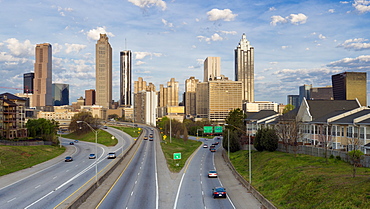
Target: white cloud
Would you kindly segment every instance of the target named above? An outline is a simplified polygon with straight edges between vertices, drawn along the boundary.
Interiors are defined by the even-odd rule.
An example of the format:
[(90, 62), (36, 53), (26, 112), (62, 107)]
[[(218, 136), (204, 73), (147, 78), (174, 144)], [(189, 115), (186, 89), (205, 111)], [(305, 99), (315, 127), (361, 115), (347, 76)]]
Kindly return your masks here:
[(355, 58), (346, 58), (336, 61), (332, 62), (326, 66), (329, 66), (327, 67), (342, 68), (347, 71), (352, 70), (363, 70), (367, 69), (370, 70), (370, 55), (362, 55)]
[(70, 44), (66, 43), (65, 46), (66, 46), (66, 50), (65, 51), (67, 54), (73, 52), (77, 52), (77, 53), (79, 52), (83, 49), (87, 47), (86, 45), (76, 44)]
[(211, 37), (201, 36), (197, 36), (197, 39), (200, 41), (204, 41), (210, 43), (210, 41), (221, 41), (225, 39), (218, 34), (219, 33), (214, 33)]
[(276, 26), (277, 23), (286, 23), (287, 21), (286, 19), (280, 16), (273, 16), (272, 15), (270, 24), (274, 26)]
[(333, 9), (329, 9), (328, 12), (330, 13), (334, 13), (336, 11)]
[(161, 57), (162, 55), (161, 53), (157, 53), (145, 52), (134, 52), (135, 56), (135, 59), (143, 59), (148, 56), (150, 56), (152, 59), (152, 56)]
[(104, 26), (102, 27), (97, 27), (96, 29), (92, 29), (87, 32), (87, 35), (88, 39), (93, 40), (99, 40), (100, 36), (100, 34), (107, 34), (108, 37), (114, 37), (115, 35), (113, 33), (109, 32), (106, 31), (106, 27)]
[(136, 62), (135, 65), (138, 66), (146, 63), (144, 62), (139, 60), (139, 61)]
[(7, 47), (10, 51), (11, 54), (15, 56), (32, 56), (34, 53), (34, 49), (35, 45), (31, 44), (29, 40), (26, 40), (22, 43), (18, 42), (20, 41), (14, 38), (9, 38), (11, 39), (8, 39), (4, 42), (8, 44)]
[(204, 36), (197, 36), (197, 39), (200, 41), (204, 41), (209, 42), (211, 39)]
[(346, 1), (340, 1), (341, 4), (348, 4), (350, 2)]
[(291, 46), (281, 46), (281, 47), (283, 50), (289, 48)]
[(270, 6), (269, 11), (275, 11), (277, 9), (275, 7), (271, 7)]
[(368, 39), (361, 38), (357, 38), (355, 39), (349, 39), (345, 41), (341, 44), (338, 45), (338, 47), (342, 47), (349, 50), (353, 50), (357, 51), (366, 50), (370, 49), (370, 44)]
[(307, 16), (301, 13), (298, 14), (291, 14), (285, 18), (281, 16), (273, 16), (272, 15), (270, 24), (274, 26), (276, 26), (277, 23), (285, 23), (289, 22), (296, 25), (301, 24), (307, 23), (306, 22), (308, 18)]
[(208, 16), (208, 20), (211, 21), (215, 21), (219, 20), (230, 21), (234, 20), (234, 19), (237, 15), (238, 14), (233, 14), (231, 10), (229, 9), (220, 10), (218, 9), (213, 9), (205, 14), (209, 15)]
[(218, 34), (216, 33), (212, 35), (211, 38), (212, 41), (221, 41), (224, 39)]
[(370, 12), (370, 1), (366, 0), (355, 0), (353, 4), (352, 5), (358, 12), (363, 13)]
[(149, 8), (155, 6), (162, 8), (162, 10), (166, 10), (166, 2), (165, 2), (161, 0), (127, 0), (136, 6), (140, 7), (141, 8)]
[(52, 53), (55, 54), (59, 53), (63, 48), (63, 46), (57, 43), (54, 43), (52, 46)]
[(235, 31), (219, 31), (220, 33), (227, 34), (235, 35), (238, 33)]
[(173, 23), (169, 23), (167, 20), (163, 19), (162, 18), (162, 22), (165, 26), (172, 27), (173, 27)]
[(319, 39), (326, 39), (326, 37), (324, 35), (320, 34), (319, 37)]

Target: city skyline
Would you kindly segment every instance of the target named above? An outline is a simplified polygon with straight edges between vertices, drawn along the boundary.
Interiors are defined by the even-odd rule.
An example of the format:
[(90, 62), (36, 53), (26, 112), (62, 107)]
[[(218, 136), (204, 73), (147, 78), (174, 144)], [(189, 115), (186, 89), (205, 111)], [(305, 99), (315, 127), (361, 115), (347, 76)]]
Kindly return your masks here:
[[(75, 101), (89, 89), (95, 89), (95, 45), (100, 33), (107, 34), (112, 47), (113, 71), (113, 99), (118, 102), (120, 93), (119, 68), (120, 50), (132, 50), (132, 80), (137, 80), (139, 76), (154, 84), (157, 89), (173, 77), (179, 82), (180, 94), (185, 91), (185, 80), (191, 77), (202, 80), (203, 76), (203, 62), (208, 57), (220, 57), (222, 61), (221, 66), (221, 73), (234, 81), (234, 50), (237, 46), (243, 33), (254, 48), (255, 68), (254, 87), (255, 101), (271, 101), (285, 104), (288, 96), (298, 94), (298, 87), (309, 83), (316, 87), (331, 85), (331, 75), (344, 72), (368, 72), (370, 68), (370, 27), (370, 1), (266, 1), (260, 2), (240, 0), (229, 2), (211, 0), (206, 2), (188, 1), (184, 3), (179, 1), (147, 0), (115, 0), (108, 4), (104, 1), (95, 1), (91, 3), (68, 1), (61, 2), (33, 1), (0, 1), (0, 14), (2, 18), (0, 38), (0, 69), (6, 79), (0, 80), (0, 86), (23, 88), (23, 74), (32, 72), (35, 61), (34, 48), (36, 44), (51, 43), (53, 52), (53, 83), (66, 83), (70, 85), (70, 101)], [(2, 92), (20, 93), (22, 92), (4, 88)]]

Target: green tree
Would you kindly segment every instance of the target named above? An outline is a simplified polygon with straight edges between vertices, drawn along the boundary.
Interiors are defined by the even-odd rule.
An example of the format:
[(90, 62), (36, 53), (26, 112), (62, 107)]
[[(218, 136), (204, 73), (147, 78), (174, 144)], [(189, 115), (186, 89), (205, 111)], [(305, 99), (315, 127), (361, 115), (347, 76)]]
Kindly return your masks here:
[(83, 123), (77, 123), (77, 121), (84, 121), (89, 124), (92, 128), (97, 129), (98, 129), (101, 124), (100, 123), (98, 118), (95, 118), (93, 117), (91, 112), (88, 112), (84, 111), (79, 113), (78, 113), (73, 116), (70, 123), (69, 128), (72, 132), (82, 133), (86, 133), (91, 131), (87, 124)]
[(294, 109), (295, 107), (295, 106), (291, 104), (287, 104), (283, 110), (283, 114), (287, 113)]
[(188, 131), (185, 125), (184, 127), (184, 128), (183, 132), (184, 130), (183, 135), (183, 142), (184, 140), (185, 144), (188, 139)]
[(120, 117), (116, 114), (112, 114), (107, 116), (109, 117), (107, 118), (116, 120)]
[(263, 141), (264, 136), (265, 132), (265, 129), (258, 129), (255, 136), (253, 143), (253, 144), (257, 151), (263, 152), (262, 151), (264, 150)]
[(57, 144), (58, 142), (56, 135), (59, 125), (55, 120), (49, 120), (42, 118), (38, 118), (40, 119), (31, 119), (27, 121), (26, 125), (28, 132), (28, 136), (34, 138), (40, 138), (45, 141), (50, 141), (54, 144)]
[(353, 164), (353, 179), (356, 175), (356, 169), (360, 164), (361, 160), (363, 157), (364, 153), (362, 151), (358, 150), (353, 150), (348, 152), (348, 155)]
[(264, 149), (271, 152), (275, 151), (278, 148), (278, 144), (279, 138), (274, 129), (270, 129), (268, 128), (265, 133), (264, 135), (263, 144)]
[(245, 120), (246, 116), (241, 109), (238, 108), (233, 110), (228, 113), (230, 114), (226, 117), (225, 121), (227, 125), (225, 126), (226, 128), (223, 132), (223, 136), (228, 136), (229, 134), (229, 137), (224, 137), (224, 139), (230, 138), (228, 143), (227, 140), (223, 140), (223, 147), (228, 150), (228, 144), (230, 144), (230, 152), (234, 152), (239, 150), (241, 149), (240, 140), (240, 139), (245, 132), (246, 128), (244, 122), (244, 118)]

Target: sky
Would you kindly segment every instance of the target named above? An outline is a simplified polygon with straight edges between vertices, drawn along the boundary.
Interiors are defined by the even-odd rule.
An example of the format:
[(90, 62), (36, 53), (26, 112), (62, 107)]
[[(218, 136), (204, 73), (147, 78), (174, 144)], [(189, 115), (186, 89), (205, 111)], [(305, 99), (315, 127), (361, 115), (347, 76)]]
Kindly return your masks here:
[(69, 83), (70, 93), (70, 103), (76, 101), (88, 89), (95, 89), (95, 45), (101, 32), (107, 34), (113, 53), (113, 98), (116, 102), (119, 98), (119, 51), (131, 50), (133, 54), (133, 82), (141, 77), (146, 81), (154, 84), (158, 91), (160, 83), (165, 85), (174, 77), (179, 83), (181, 95), (184, 91), (185, 80), (193, 76), (202, 81), (203, 77), (203, 62), (208, 57), (221, 57), (221, 74), (234, 81), (234, 52), (244, 32), (255, 52), (255, 101), (269, 101), (286, 104), (288, 95), (297, 95), (299, 87), (305, 84), (311, 84), (315, 87), (331, 86), (331, 75), (346, 72), (370, 72), (370, 0), (341, 1), (325, 0), (266, 0), (262, 1), (248, 0), (209, 0), (205, 1), (193, 0), (41, 0), (0, 0), (0, 72), (3, 78), (0, 82), (0, 93), (22, 93), (24, 73), (34, 72), (35, 52), (36, 44), (51, 43), (53, 51), (53, 83)]

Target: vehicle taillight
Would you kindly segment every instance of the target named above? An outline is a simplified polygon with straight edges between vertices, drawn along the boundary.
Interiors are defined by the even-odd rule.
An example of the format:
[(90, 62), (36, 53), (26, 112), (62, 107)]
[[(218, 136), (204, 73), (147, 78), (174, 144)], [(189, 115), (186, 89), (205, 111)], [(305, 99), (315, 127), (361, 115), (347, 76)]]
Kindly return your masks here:
[(218, 192), (214, 192), (214, 194), (218, 194)]
[(222, 192), (222, 194), (226, 194), (226, 192)]

